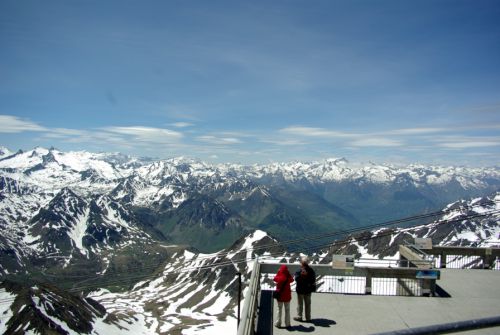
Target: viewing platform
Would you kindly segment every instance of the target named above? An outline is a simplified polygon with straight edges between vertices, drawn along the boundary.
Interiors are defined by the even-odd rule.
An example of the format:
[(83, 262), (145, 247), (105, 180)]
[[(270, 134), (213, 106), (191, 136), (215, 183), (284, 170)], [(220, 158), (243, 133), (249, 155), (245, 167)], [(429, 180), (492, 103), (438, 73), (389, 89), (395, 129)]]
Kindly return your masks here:
[[(413, 245), (400, 245), (400, 260), (370, 260), (375, 263), (380, 262), (380, 267), (358, 259), (354, 265), (353, 256), (344, 256), (344, 266), (339, 266), (335, 260), (332, 264), (311, 265), (317, 276), (317, 292), (312, 294), (312, 322), (295, 321), (297, 297), (293, 293), (291, 304), (291, 328), (277, 328), (273, 325), (278, 310), (271, 294), (275, 286), (272, 280), (281, 264), (255, 262), (240, 320), (238, 335), (304, 333), (327, 334), (436, 334), (451, 333), (437, 330), (447, 328), (458, 334), (500, 334), (500, 271), (493, 271), (499, 269), (500, 259), (500, 248), (450, 248), (436, 247), (429, 250)], [(299, 268), (299, 264), (286, 264), (292, 274)], [(296, 291), (293, 283), (291, 291)]]
[[(500, 271), (446, 269), (441, 271), (441, 278), (438, 284), (452, 297), (424, 297), (356, 295), (321, 293), (312, 293), (312, 323), (299, 322), (292, 320), (290, 329), (280, 329), (273, 327), (274, 334), (295, 334), (302, 333), (352, 335), (370, 334), (393, 331), (445, 323), (500, 316)], [(457, 333), (458, 334), (500, 334), (500, 327), (495, 327)], [(294, 292), (291, 303), (291, 317), (295, 316), (297, 299)], [(274, 319), (276, 318), (276, 306), (273, 305)]]

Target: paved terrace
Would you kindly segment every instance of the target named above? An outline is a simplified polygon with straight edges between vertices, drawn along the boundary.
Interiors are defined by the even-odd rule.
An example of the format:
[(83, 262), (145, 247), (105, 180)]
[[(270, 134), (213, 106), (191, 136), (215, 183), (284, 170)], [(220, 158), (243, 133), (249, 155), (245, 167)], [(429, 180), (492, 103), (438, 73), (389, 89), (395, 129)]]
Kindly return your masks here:
[[(436, 283), (449, 294), (451, 298), (430, 297), (375, 296), (371, 295), (352, 295), (321, 293), (314, 293), (312, 299), (312, 323), (302, 323), (292, 320), (292, 326), (290, 330), (274, 328), (274, 334), (296, 334), (303, 333), (326, 334), (354, 334), (358, 335), (392, 331), (479, 318), (491, 317), (500, 315), (500, 271), (478, 270), (441, 269), (441, 279)], [(475, 334), (500, 334), (500, 327), (496, 327), (457, 333), (470, 335)], [(294, 293), (291, 304), (291, 316), (295, 316), (296, 306), (296, 297)], [(274, 306), (274, 317), (275, 319), (277, 306)]]

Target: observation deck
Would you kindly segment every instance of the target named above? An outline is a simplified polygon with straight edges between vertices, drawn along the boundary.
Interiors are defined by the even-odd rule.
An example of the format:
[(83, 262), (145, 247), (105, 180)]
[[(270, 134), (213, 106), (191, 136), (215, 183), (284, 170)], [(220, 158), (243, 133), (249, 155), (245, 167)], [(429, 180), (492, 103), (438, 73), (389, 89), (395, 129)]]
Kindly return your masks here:
[[(447, 269), (441, 271), (439, 286), (445, 289), (451, 297), (420, 297), (398, 296), (354, 295), (343, 294), (313, 293), (312, 298), (312, 323), (297, 322), (292, 319), (292, 326), (290, 330), (274, 328), (274, 334), (295, 334), (302, 333), (352, 335), (370, 334), (402, 330), (439, 324), (500, 316), (500, 271)], [(470, 335), (475, 334), (500, 334), (500, 327), (496, 327), (457, 333)], [(294, 293), (291, 303), (291, 313), (292, 317), (296, 315), (296, 297)], [(276, 306), (274, 306), (274, 318), (276, 318)]]
[[(297, 296), (293, 294), (290, 308), (292, 320), (290, 328), (277, 328), (273, 325), (277, 312), (272, 297), (274, 286), (272, 279), (281, 264), (255, 261), (237, 335), (306, 333), (323, 334), (439, 334), (454, 332), (461, 334), (500, 334), (500, 271), (491, 271), (500, 268), (500, 248), (436, 248), (431, 252), (410, 246), (400, 246), (400, 260), (383, 260), (385, 267), (361, 266), (334, 268), (330, 265), (311, 265), (317, 274), (318, 291), (312, 294), (312, 319), (310, 323), (295, 321)], [(299, 268), (299, 264), (286, 264), (292, 274)]]

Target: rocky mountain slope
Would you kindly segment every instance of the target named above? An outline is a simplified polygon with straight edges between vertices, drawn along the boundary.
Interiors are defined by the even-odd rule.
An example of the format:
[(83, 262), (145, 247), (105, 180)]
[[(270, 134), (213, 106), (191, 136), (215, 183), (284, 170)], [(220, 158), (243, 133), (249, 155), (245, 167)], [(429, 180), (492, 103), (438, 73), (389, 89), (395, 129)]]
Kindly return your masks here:
[[(69, 298), (56, 287), (54, 295), (49, 288), (44, 292), (53, 299), (50, 303), (41, 303), (33, 297), (39, 293), (31, 284), (22, 289), (14, 289), (4, 282), (1, 290), (0, 304), (5, 312), (2, 316), (0, 326), (9, 327), (20, 325), (24, 327), (34, 327), (35, 321), (27, 324), (22, 312), (29, 307), (28, 311), (41, 310), (42, 314), (36, 319), (38, 330), (54, 322), (68, 332), (91, 333), (82, 327), (91, 327), (92, 334), (117, 333), (154, 334), (216, 334), (233, 332), (236, 328), (236, 315), (238, 280), (237, 272), (242, 273), (243, 289), (249, 277), (253, 262), (256, 256), (268, 261), (281, 261), (296, 262), (299, 254), (290, 253), (278, 241), (262, 231), (257, 230), (236, 242), (228, 248), (212, 254), (203, 254), (189, 248), (172, 245), (161, 245), (165, 251), (159, 264), (154, 260), (143, 261), (142, 268), (124, 267), (130, 260), (120, 264), (113, 258), (100, 273), (84, 272), (69, 278), (61, 273), (45, 272), (43, 279), (53, 282), (36, 287), (51, 287), (56, 283), (67, 282), (72, 284), (65, 292), (85, 292), (86, 298)], [(408, 228), (384, 228), (352, 235), (341, 241), (330, 241), (338, 247), (333, 249), (333, 253), (354, 253), (363, 258), (396, 258), (399, 243), (412, 242), (414, 237), (432, 237), (434, 244), (487, 246), (500, 245), (500, 193), (494, 196), (452, 203), (444, 208), (445, 214), (429, 224)], [(59, 309), (46, 306), (64, 306), (68, 309), (78, 306), (83, 310), (74, 323), (69, 322), (63, 313), (50, 312)], [(327, 248), (312, 255), (314, 262), (325, 263), (331, 260), (332, 249)], [(14, 301), (23, 301), (24, 307)], [(63, 305), (70, 300), (72, 305)], [(114, 258), (122, 257), (118, 252)], [(316, 239), (316, 243), (325, 243)]]
[[(0, 283), (0, 312), (2, 316), (0, 326), (0, 333), (5, 334), (20, 334), (29, 333), (52, 334), (87, 333), (94, 331), (106, 331), (104, 320), (106, 313), (105, 308), (94, 300), (77, 296), (61, 290), (55, 286), (45, 284), (30, 286), (25, 286), (16, 282), (4, 281)], [(110, 328), (116, 325), (112, 318), (108, 320)]]
[(413, 244), (415, 237), (432, 239), (433, 245), (483, 247), (500, 247), (500, 193), (496, 192), (493, 196), (477, 198), (469, 201), (461, 200), (448, 205), (443, 210), (447, 212), (432, 223), (408, 228), (383, 228), (372, 231), (367, 231), (350, 236), (343, 240), (336, 242), (332, 252), (338, 254), (355, 254), (361, 258), (388, 258), (399, 259), (398, 249), (400, 244)]
[[(142, 269), (121, 269), (110, 266), (100, 273), (88, 273), (70, 277), (60, 273), (44, 273), (43, 277), (23, 281), (16, 277), (11, 280), (4, 280), (0, 286), (0, 306), (4, 312), (0, 319), (0, 326), (8, 333), (14, 333), (19, 329), (43, 332), (50, 328), (57, 334), (77, 333), (88, 334), (128, 333), (133, 334), (171, 334), (233, 332), (236, 328), (236, 311), (238, 291), (238, 271), (242, 274), (242, 289), (245, 290), (254, 259), (259, 256), (277, 261), (287, 254), (277, 241), (263, 231), (256, 231), (237, 241), (230, 247), (213, 254), (201, 254), (179, 246), (164, 246), (168, 251), (160, 265), (149, 260), (146, 267), (151, 273), (147, 273)], [(60, 288), (63, 283), (72, 283), (71, 287), (64, 290)], [(77, 292), (87, 292), (84, 299)], [(130, 281), (129, 289), (123, 289)], [(46, 283), (40, 284), (41, 279)]]

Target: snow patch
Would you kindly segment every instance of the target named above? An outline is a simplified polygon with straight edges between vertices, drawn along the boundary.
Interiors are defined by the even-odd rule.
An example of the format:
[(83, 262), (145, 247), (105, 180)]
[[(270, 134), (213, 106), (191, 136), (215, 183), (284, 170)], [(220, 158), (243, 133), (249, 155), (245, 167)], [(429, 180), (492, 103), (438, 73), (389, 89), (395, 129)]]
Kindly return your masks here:
[(79, 250), (81, 254), (87, 255), (88, 251), (84, 248), (83, 243), (83, 238), (85, 235), (87, 227), (87, 223), (89, 216), (90, 208), (86, 208), (84, 214), (77, 216), (76, 221), (72, 228), (68, 233), (68, 237), (69, 236), (73, 242), (75, 247)]

